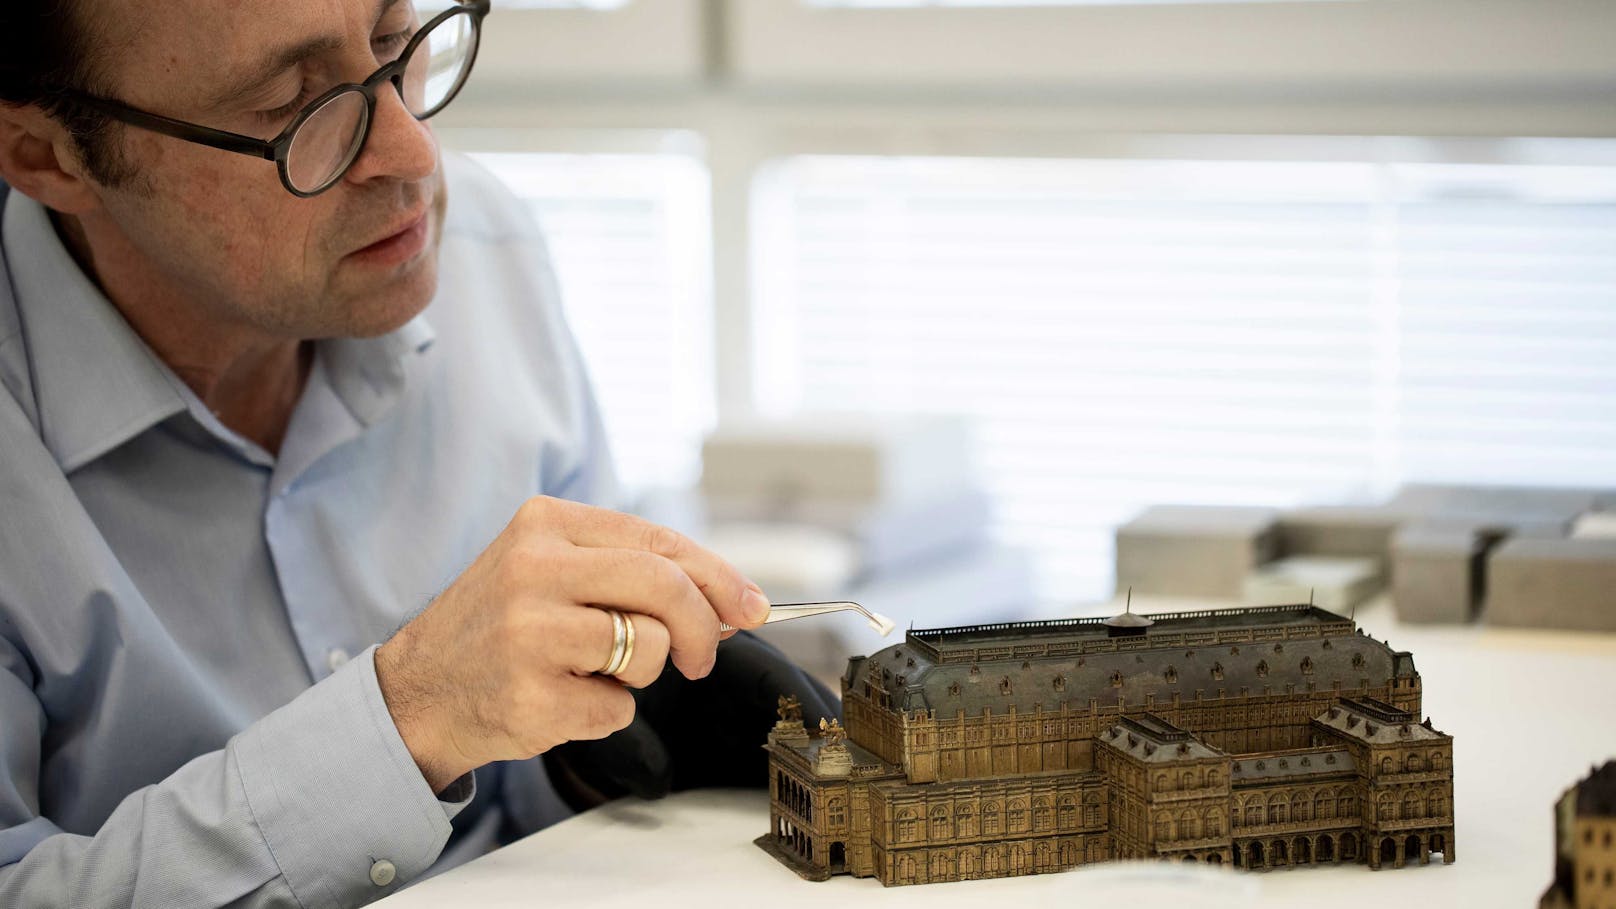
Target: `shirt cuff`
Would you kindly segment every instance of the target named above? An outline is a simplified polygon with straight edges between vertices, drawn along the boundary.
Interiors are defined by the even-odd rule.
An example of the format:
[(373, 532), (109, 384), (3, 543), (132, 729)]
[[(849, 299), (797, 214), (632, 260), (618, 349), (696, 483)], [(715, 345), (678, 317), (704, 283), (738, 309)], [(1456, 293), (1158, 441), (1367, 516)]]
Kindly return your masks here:
[(457, 779), (440, 797), (432, 792), (397, 731), (376, 681), (373, 646), (290, 703), (246, 729), (235, 743), (242, 786), (262, 836), (298, 902), (309, 909), (337, 909), (377, 899), (423, 873), (440, 854), (451, 833), (450, 820), (469, 803), (476, 790), (473, 774)]

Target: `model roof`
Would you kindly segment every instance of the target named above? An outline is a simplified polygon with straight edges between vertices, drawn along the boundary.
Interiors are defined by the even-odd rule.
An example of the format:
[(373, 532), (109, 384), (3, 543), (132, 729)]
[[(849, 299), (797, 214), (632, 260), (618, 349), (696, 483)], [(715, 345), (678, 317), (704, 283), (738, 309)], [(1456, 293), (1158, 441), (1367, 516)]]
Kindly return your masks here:
[(1136, 717), (1125, 717), (1102, 734), (1101, 740), (1136, 759), (1148, 763), (1161, 763), (1221, 757), (1225, 754), (1208, 746), (1173, 724), (1151, 713)]
[(1444, 740), (1449, 737), (1424, 724), (1419, 723), (1412, 714), (1371, 698), (1354, 699), (1342, 698), (1338, 706), (1332, 707), (1315, 721), (1360, 741), (1372, 744), (1394, 744), (1411, 742)]
[(1350, 619), (1310, 605), (1301, 604), (1152, 614), (1124, 613), (1110, 617), (1094, 617), (988, 624), (908, 631), (907, 641), (941, 655), (1005, 644), (1053, 644), (1106, 638), (1110, 627), (1143, 625), (1149, 627), (1146, 636), (1152, 637), (1190, 632), (1257, 628), (1272, 629), (1303, 626), (1337, 626), (1340, 631), (1349, 631), (1354, 627)]
[(850, 662), (846, 682), (854, 691), (864, 684), (884, 692), (892, 710), (934, 710), (940, 719), (952, 715), (1089, 709), (1091, 699), (1108, 706), (1120, 701), (1143, 706), (1150, 697), (1162, 703), (1269, 693), (1358, 687), (1364, 679), (1377, 686), (1389, 679), (1416, 677), (1412, 657), (1357, 632), (1349, 620), (1315, 607), (1299, 605), (1146, 616), (1154, 622), (1132, 637), (1111, 637), (1104, 619), (1056, 620), (911, 631), (903, 642)]
[(1616, 761), (1609, 761), (1601, 767), (1591, 772), (1590, 776), (1577, 785), (1577, 816), (1588, 816), (1609, 817), (1616, 816)]
[(1231, 764), (1232, 784), (1259, 784), (1278, 779), (1286, 779), (1317, 774), (1350, 773), (1357, 768), (1350, 750), (1342, 747), (1326, 747), (1291, 751), (1241, 755)]

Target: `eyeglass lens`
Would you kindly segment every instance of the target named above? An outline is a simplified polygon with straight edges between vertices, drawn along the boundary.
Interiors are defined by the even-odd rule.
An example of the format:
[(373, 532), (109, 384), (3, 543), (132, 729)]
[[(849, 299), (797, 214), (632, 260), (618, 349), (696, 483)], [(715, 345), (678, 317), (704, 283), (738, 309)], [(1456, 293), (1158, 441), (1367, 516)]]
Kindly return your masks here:
[[(337, 181), (362, 151), (368, 125), (369, 107), (363, 93), (356, 89), (334, 96), (302, 121), (287, 150), (286, 171), (288, 180), (298, 192), (315, 193)], [(473, 15), (459, 13), (440, 23), (417, 44), (400, 80), (399, 90), (407, 111), (420, 120), (436, 114), (453, 97), (468, 74), (475, 42), (475, 23)], [(426, 17), (437, 11), (428, 9), (421, 14)]]

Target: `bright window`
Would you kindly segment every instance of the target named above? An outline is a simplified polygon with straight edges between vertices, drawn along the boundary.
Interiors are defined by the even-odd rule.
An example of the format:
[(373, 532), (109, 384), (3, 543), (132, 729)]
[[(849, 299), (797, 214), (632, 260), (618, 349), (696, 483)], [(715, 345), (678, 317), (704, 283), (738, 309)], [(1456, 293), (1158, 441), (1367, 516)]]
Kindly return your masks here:
[(963, 413), (975, 418), (986, 481), (1000, 502), (999, 536), (1039, 552), (1045, 594), (1059, 602), (1110, 595), (1113, 527), (1150, 503), (1166, 502), (1286, 505), (1374, 498), (1411, 479), (1577, 484), (1616, 484), (1616, 245), (1616, 167), (1401, 165), (1354, 162), (797, 157), (783, 161), (758, 180), (756, 273), (758, 395), (762, 410)]
[(531, 207), (545, 233), (556, 266), (566, 310), (595, 382), (620, 474), (630, 495), (652, 487), (689, 485), (699, 474), (699, 442), (714, 423), (708, 169), (699, 158), (682, 154), (570, 154), (505, 152), (474, 154)]

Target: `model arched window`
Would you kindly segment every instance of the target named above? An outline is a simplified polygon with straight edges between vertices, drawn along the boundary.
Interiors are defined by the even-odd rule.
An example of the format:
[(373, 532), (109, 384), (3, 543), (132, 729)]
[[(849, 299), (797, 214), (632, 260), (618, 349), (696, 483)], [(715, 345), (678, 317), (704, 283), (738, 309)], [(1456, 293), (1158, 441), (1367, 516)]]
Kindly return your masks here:
[(1300, 664), (1301, 672), (1306, 675), (1312, 674), (1314, 670), (1314, 665), (1312, 661), (1309, 657), (1304, 657)]
[(1124, 681), (1122, 673), (1119, 671), (1114, 671), (1110, 679), (1110, 683), (1112, 687), (1121, 687)]
[(1257, 664), (1256, 673), (1259, 678), (1266, 678), (1269, 673), (1269, 668), (1266, 660), (1262, 660)]
[(898, 840), (903, 841), (913, 841), (919, 839), (918, 819), (914, 809), (901, 809), (898, 815)]
[(984, 835), (994, 835), (1001, 832), (1000, 821), (1000, 804), (996, 801), (989, 801), (984, 804), (982, 818)]
[(1421, 806), (1419, 797), (1415, 793), (1411, 792), (1405, 796), (1402, 805), (1402, 819), (1414, 819), (1421, 816)]
[(1223, 680), (1225, 676), (1224, 668), (1220, 662), (1216, 662), (1211, 668), (1211, 675), (1214, 680)]
[(1047, 799), (1041, 797), (1035, 800), (1033, 814), (1034, 830), (1039, 831), (1046, 831), (1050, 829), (1053, 819), (1053, 813)]
[(1179, 814), (1177, 834), (1179, 839), (1197, 839), (1200, 835), (1199, 822), (1194, 812), (1189, 809), (1185, 809)]

